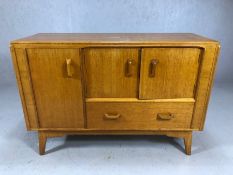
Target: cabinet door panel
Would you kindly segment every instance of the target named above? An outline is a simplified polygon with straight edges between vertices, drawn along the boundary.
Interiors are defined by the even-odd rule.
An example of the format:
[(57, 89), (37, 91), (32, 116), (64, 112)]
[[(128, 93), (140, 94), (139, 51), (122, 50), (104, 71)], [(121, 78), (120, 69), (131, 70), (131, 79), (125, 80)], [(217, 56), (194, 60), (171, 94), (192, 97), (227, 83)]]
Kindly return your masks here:
[[(45, 128), (84, 128), (83, 107), (83, 102), (81, 82), (80, 60), (79, 53), (79, 49), (27, 49), (28, 60), (31, 73), (32, 86), (33, 86), (35, 98), (39, 120), (40, 127)], [(69, 70), (72, 76), (68, 76)], [(67, 66), (67, 61), (71, 63)]]
[(134, 97), (138, 97), (138, 88), (139, 76), (138, 71), (139, 67), (138, 63), (139, 61), (139, 57), (138, 52), (140, 51), (136, 48), (89, 48), (85, 50), (85, 63), (86, 85), (87, 89), (86, 90), (86, 96), (90, 98), (108, 98), (112, 97), (121, 98)]
[(142, 51), (141, 69), (140, 80), (140, 93), (139, 95), (140, 99), (180, 98), (187, 98), (194, 97), (194, 92), (195, 84), (197, 77), (198, 73), (199, 61), (200, 49), (196, 48), (143, 48)]

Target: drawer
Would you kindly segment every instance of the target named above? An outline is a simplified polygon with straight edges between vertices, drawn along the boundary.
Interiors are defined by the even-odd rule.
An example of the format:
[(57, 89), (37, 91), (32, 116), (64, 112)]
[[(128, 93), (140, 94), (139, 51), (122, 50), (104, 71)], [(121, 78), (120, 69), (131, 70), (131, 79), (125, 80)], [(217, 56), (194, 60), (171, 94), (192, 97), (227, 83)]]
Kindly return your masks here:
[(194, 103), (192, 102), (130, 102), (87, 102), (86, 106), (87, 116), (87, 127), (91, 129), (112, 130), (125, 129), (130, 130), (130, 129), (134, 130), (139, 129), (147, 130), (165, 129), (190, 128), (191, 122)]

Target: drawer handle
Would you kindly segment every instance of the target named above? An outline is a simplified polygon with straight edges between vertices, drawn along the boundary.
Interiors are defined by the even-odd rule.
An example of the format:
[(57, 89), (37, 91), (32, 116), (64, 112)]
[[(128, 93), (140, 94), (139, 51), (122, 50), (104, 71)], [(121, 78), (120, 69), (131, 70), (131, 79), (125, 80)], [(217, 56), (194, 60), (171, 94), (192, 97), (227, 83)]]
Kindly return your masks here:
[(170, 113), (159, 113), (158, 115), (157, 113), (157, 118), (161, 120), (172, 120), (170, 119), (174, 118), (174, 115)]
[(155, 59), (152, 59), (150, 63), (149, 70), (149, 76), (151, 77), (155, 77), (155, 74), (156, 66), (158, 63), (159, 62)]
[(104, 119), (115, 120), (119, 118), (120, 118), (120, 114), (106, 114), (108, 113), (104, 114)]
[(129, 59), (127, 60), (126, 69), (126, 75), (127, 77), (131, 77), (133, 74), (133, 70), (134, 60), (133, 59)]
[(70, 59), (66, 59), (66, 62), (67, 74), (68, 77), (72, 77), (73, 73), (72, 65), (70, 64), (72, 64), (72, 60)]

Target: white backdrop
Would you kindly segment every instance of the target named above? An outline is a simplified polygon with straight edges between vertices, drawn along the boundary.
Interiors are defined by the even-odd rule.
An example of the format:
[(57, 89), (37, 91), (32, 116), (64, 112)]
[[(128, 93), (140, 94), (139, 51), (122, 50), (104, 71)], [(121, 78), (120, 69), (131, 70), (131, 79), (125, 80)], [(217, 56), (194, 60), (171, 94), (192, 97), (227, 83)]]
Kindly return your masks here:
[(217, 82), (233, 82), (233, 51), (232, 47), (233, 35), (233, 0), (49, 0), (0, 0), (0, 85), (16, 83), (12, 67), (9, 49), (9, 43), (11, 40), (40, 32), (191, 32), (207, 36), (219, 40), (222, 45), (216, 78)]

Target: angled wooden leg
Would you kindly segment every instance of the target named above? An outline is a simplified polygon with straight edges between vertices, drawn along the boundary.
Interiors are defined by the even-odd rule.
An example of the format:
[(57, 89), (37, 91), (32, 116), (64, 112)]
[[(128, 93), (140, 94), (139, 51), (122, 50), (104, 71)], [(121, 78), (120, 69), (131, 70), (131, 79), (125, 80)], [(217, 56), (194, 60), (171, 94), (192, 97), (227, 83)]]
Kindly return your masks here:
[(45, 153), (46, 144), (47, 138), (46, 134), (44, 132), (40, 132), (38, 133), (39, 141), (39, 151), (40, 155), (44, 155)]
[(184, 138), (185, 150), (185, 151), (187, 155), (191, 155), (191, 151), (192, 141), (192, 132), (188, 132), (190, 133), (185, 134)]
[(169, 132), (165, 132), (164, 131), (165, 135), (172, 137), (179, 138), (183, 138), (184, 140), (185, 149), (185, 153), (188, 155), (191, 155), (192, 138), (192, 131), (180, 131), (174, 132), (176, 131), (169, 131), (171, 132), (167, 131)]

